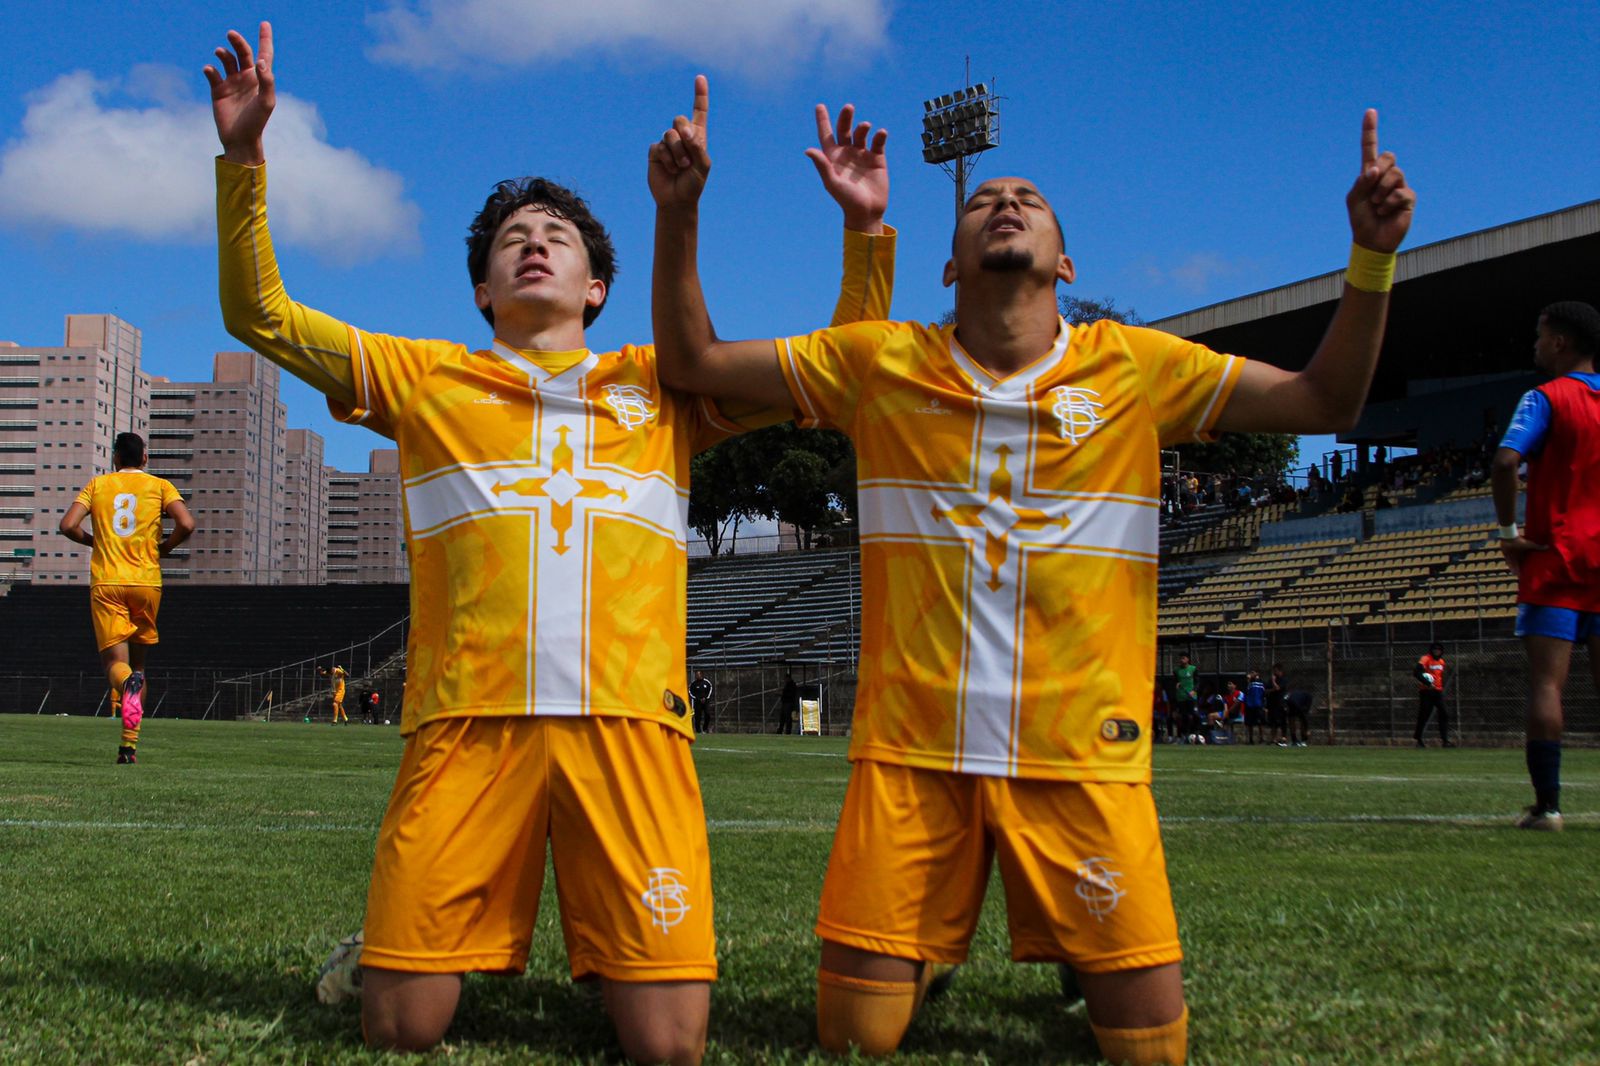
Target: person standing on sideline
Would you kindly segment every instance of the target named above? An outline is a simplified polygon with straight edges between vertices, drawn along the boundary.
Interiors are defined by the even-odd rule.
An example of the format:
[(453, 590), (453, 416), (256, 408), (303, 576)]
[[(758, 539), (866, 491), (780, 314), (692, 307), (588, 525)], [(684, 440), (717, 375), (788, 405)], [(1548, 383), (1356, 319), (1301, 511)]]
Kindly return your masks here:
[(1283, 664), (1279, 663), (1273, 665), (1266, 692), (1266, 703), (1269, 727), (1277, 732), (1277, 743), (1279, 747), (1289, 747), (1289, 742), (1286, 700), (1289, 688)]
[(1192, 727), (1197, 715), (1197, 667), (1192, 665), (1189, 654), (1180, 654), (1178, 664), (1174, 671), (1174, 690), (1177, 725), (1185, 739), (1193, 731)]
[(1257, 670), (1249, 670), (1244, 695), (1245, 720), (1247, 743), (1254, 745), (1259, 731), (1263, 743), (1267, 738), (1264, 726), (1265, 692), (1266, 688)]
[(696, 670), (694, 679), (689, 686), (689, 692), (692, 708), (694, 729), (696, 733), (709, 733), (712, 729), (712, 709), (713, 683), (707, 678), (702, 670)]
[(344, 707), (344, 699), (346, 691), (346, 673), (340, 665), (335, 665), (331, 668), (323, 668), (319, 670), (320, 674), (331, 678), (332, 687), (330, 693), (332, 715), (330, 724), (337, 724), (341, 721), (348, 723), (348, 717)]
[(1413, 667), (1413, 673), (1418, 683), (1418, 709), (1414, 735), (1416, 747), (1425, 748), (1425, 728), (1431, 716), (1437, 713), (1442, 747), (1453, 747), (1449, 734), (1448, 712), (1444, 699), (1446, 675), (1446, 664), (1443, 645), (1435, 641)]
[[(1518, 575), (1518, 611), (1515, 632), (1522, 639), (1528, 659), (1531, 689), (1527, 720), (1526, 760), (1536, 800), (1518, 819), (1518, 827), (1537, 830), (1561, 830), (1560, 795), (1561, 740), (1564, 723), (1562, 697), (1574, 643), (1588, 645), (1591, 669), (1600, 685), (1600, 377), (1594, 364), (1600, 352), (1600, 312), (1587, 303), (1564, 302), (1547, 305), (1538, 318), (1533, 363), (1555, 379), (1524, 394), (1492, 462), (1491, 480), (1502, 551), (1511, 570)], [(1518, 468), (1527, 462), (1526, 529), (1517, 526)]]
[(799, 710), (800, 700), (798, 687), (791, 670), (786, 675), (786, 680), (780, 695), (779, 708), (779, 734), (793, 733)]
[[(143, 470), (147, 457), (144, 439), (127, 431), (116, 436), (112, 451), (114, 473), (93, 477), (59, 522), (59, 531), (70, 540), (91, 548), (91, 614), (98, 648), (112, 692), (113, 714), (121, 714), (122, 732), (116, 763), (136, 764), (145, 680), (144, 665), (148, 648), (159, 641), (156, 621), (163, 586), (159, 561), (193, 533), (196, 524), (174, 485)], [(162, 538), (162, 517), (172, 518), (174, 530)], [(81, 528), (85, 516), (91, 519), (93, 533), (87, 533)]]

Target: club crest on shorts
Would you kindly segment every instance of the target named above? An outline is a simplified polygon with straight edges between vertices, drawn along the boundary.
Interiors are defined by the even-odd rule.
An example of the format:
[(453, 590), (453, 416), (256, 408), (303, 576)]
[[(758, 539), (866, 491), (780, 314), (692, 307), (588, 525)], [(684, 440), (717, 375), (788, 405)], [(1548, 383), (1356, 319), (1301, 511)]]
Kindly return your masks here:
[(681, 872), (673, 868), (653, 868), (648, 871), (646, 889), (641, 895), (640, 900), (650, 913), (652, 925), (666, 933), (682, 922), (691, 908), (686, 898), (688, 887), (679, 879)]
[(1137, 722), (1129, 719), (1120, 719), (1115, 718), (1105, 720), (1100, 727), (1101, 736), (1104, 740), (1112, 742), (1130, 742), (1138, 740), (1141, 734), (1140, 728)]
[(650, 394), (642, 387), (635, 385), (613, 385), (604, 386), (603, 392), (605, 401), (623, 427), (632, 430), (655, 419), (656, 414), (650, 405)]
[(1106, 916), (1115, 910), (1126, 891), (1117, 884), (1123, 873), (1110, 865), (1111, 860), (1105, 857), (1093, 857), (1080, 861), (1075, 871), (1079, 879), (1075, 889), (1077, 896), (1083, 900), (1089, 912), (1103, 922)]
[(1099, 394), (1096, 390), (1067, 386), (1059, 386), (1050, 390), (1049, 394), (1053, 399), (1051, 411), (1058, 423), (1060, 437), (1075, 445), (1088, 438), (1105, 421), (1099, 413), (1104, 405), (1099, 402)]

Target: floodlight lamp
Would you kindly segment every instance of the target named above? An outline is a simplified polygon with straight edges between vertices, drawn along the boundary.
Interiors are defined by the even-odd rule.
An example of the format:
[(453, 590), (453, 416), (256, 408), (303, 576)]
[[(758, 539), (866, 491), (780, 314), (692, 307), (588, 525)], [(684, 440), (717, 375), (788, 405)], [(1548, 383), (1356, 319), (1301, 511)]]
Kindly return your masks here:
[(988, 89), (986, 83), (980, 82), (974, 87), (978, 96), (988, 96)]
[(933, 108), (933, 102), (930, 98), (923, 101), (925, 112), (931, 112)]

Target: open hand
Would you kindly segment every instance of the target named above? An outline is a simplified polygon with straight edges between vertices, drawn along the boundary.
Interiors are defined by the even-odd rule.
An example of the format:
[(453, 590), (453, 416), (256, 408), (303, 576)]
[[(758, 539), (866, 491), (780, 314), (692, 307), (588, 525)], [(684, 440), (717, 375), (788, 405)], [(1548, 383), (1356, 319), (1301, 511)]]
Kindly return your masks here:
[(707, 148), (707, 126), (709, 106), (708, 81), (703, 74), (695, 78), (692, 114), (688, 119), (679, 114), (673, 124), (649, 150), (648, 180), (651, 193), (659, 206), (689, 206), (697, 203), (705, 184), (711, 164)]
[(1364, 114), (1361, 141), (1361, 172), (1346, 198), (1353, 238), (1357, 244), (1376, 252), (1391, 253), (1397, 251), (1411, 224), (1416, 197), (1414, 191), (1408, 186), (1392, 152), (1378, 152), (1377, 111), (1369, 108)]
[(1520, 535), (1515, 538), (1500, 540), (1499, 545), (1508, 567), (1512, 573), (1520, 575), (1522, 563), (1527, 556), (1533, 553), (1549, 550), (1549, 546), (1538, 544)]
[(878, 232), (887, 207), (889, 192), (889, 176), (884, 150), (888, 133), (881, 128), (874, 133), (869, 122), (856, 123), (854, 104), (846, 104), (840, 109), (836, 132), (826, 105), (818, 104), (815, 109), (819, 146), (806, 149), (805, 155), (812, 160), (826, 189), (843, 210), (847, 228), (863, 232)]
[(263, 21), (259, 29), (259, 50), (254, 50), (240, 33), (230, 30), (226, 37), (233, 51), (219, 46), (214, 52), (226, 75), (209, 65), (202, 70), (210, 85), (214, 119), (225, 157), (235, 162), (256, 166), (264, 162), (262, 135), (276, 102), (274, 77), (272, 72), (273, 42), (270, 23)]

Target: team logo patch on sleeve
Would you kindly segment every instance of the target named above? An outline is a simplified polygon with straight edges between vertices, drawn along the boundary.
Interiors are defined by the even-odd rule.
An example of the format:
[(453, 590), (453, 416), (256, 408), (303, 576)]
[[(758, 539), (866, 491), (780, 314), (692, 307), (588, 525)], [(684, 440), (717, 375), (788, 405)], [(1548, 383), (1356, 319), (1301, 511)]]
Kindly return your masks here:
[(1137, 722), (1127, 719), (1114, 719), (1106, 719), (1102, 724), (1100, 732), (1104, 740), (1114, 742), (1130, 742), (1138, 740), (1141, 734), (1140, 728)]
[(687, 706), (683, 698), (668, 688), (663, 694), (663, 707), (681, 718), (687, 713)]

